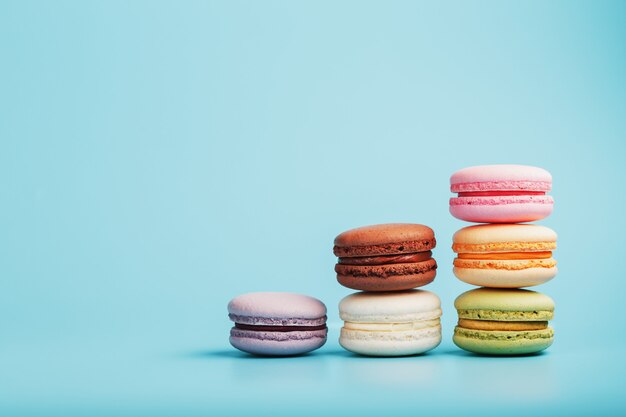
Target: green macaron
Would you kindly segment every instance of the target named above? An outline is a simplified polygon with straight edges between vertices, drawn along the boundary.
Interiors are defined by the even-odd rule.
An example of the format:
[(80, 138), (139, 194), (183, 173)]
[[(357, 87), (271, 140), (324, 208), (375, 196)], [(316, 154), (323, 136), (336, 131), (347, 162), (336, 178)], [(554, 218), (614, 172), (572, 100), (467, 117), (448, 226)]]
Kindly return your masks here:
[(548, 326), (548, 321), (553, 318), (554, 310), (554, 301), (546, 295), (533, 291), (518, 289), (507, 289), (479, 288), (461, 294), (455, 301), (455, 307), (458, 313), (459, 321), (454, 332), (453, 340), (456, 345), (465, 350), (476, 353), (494, 355), (517, 355), (535, 353), (548, 348), (553, 342), (554, 330)]

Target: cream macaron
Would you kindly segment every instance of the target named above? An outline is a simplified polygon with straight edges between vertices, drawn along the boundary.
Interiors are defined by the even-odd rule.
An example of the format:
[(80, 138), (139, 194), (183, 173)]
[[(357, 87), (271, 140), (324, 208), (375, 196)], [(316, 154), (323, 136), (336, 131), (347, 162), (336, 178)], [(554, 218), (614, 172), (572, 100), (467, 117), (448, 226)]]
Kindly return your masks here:
[(552, 256), (552, 252), (556, 247), (557, 234), (551, 229), (543, 226), (526, 224), (490, 225), (470, 226), (459, 230), (454, 234), (452, 250), (457, 253), (457, 257), (454, 261), (454, 273), (457, 278), (472, 285), (498, 288), (515, 288), (535, 286), (546, 282), (554, 277), (557, 273), (556, 261)]
[(441, 331), (440, 318), (442, 313), (440, 300), (438, 296), (431, 292), (422, 290), (409, 290), (394, 292), (382, 292), (378, 293), (364, 292), (352, 294), (344, 298), (339, 305), (340, 317), (344, 322), (339, 341), (342, 347), (354, 353), (372, 356), (399, 356), (419, 354), (431, 350), (441, 343)]

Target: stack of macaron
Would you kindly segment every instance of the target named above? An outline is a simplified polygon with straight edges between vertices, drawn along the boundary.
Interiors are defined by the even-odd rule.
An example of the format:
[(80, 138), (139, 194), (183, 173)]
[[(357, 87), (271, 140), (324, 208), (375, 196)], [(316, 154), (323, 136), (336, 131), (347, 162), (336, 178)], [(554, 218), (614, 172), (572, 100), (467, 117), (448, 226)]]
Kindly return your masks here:
[(459, 195), (450, 199), (450, 212), (456, 218), (470, 222), (490, 223), (466, 227), (454, 233), (452, 250), (457, 253), (453, 272), (461, 281), (484, 288), (471, 290), (459, 296), (455, 302), (459, 320), (454, 332), (453, 342), (461, 348), (476, 353), (495, 355), (510, 355), (534, 353), (546, 349), (553, 342), (553, 331), (547, 322), (553, 318), (554, 303), (550, 297), (533, 291), (520, 289), (541, 284), (553, 278), (557, 274), (556, 262), (551, 255), (556, 246), (557, 233), (547, 227), (523, 223), (543, 219), (552, 212), (553, 198), (545, 193), (551, 190), (552, 178), (549, 172), (537, 167), (517, 165), (489, 165), (466, 168), (454, 173), (450, 180), (452, 192)]
[(333, 253), (339, 258), (335, 268), (338, 282), (348, 288), (362, 291), (347, 296), (339, 304), (340, 317), (344, 321), (339, 340), (342, 347), (354, 353), (372, 356), (399, 356), (423, 353), (436, 347), (441, 342), (441, 305), (439, 297), (432, 292), (414, 289), (430, 283), (435, 279), (437, 265), (431, 254), (436, 242), (432, 228), (418, 224), (382, 224), (349, 230), (335, 237)]

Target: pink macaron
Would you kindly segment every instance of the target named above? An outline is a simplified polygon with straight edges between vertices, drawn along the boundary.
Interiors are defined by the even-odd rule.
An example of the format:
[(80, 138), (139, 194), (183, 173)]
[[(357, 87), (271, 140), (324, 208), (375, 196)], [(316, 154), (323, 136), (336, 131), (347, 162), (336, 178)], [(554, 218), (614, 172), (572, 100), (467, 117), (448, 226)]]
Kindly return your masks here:
[(550, 215), (553, 209), (553, 198), (546, 194), (552, 187), (552, 176), (548, 171), (537, 167), (521, 165), (486, 165), (465, 168), (454, 173), (450, 179), (451, 191), (459, 195), (450, 199), (450, 211), (453, 216), (459, 219), (472, 222), (487, 223), (512, 223), (536, 221), (544, 218)]
[(228, 305), (229, 318), (236, 324), (230, 331), (230, 343), (236, 348), (245, 352), (260, 355), (281, 356), (296, 355), (312, 351), (324, 345), (327, 339), (326, 308), (322, 302), (310, 296), (281, 292), (258, 292), (241, 295), (231, 300)]

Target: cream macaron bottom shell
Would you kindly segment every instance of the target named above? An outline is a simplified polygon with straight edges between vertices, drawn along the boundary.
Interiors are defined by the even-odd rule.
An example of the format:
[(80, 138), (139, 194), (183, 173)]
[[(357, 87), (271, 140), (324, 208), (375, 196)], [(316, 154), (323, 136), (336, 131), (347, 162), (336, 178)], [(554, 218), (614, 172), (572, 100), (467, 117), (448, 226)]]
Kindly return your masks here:
[[(482, 287), (499, 288), (515, 288), (536, 286), (544, 283), (550, 280), (556, 276), (558, 271), (557, 267), (543, 268), (509, 269), (489, 269), (453, 267), (453, 273), (457, 278), (466, 283)], [(516, 261), (506, 261), (510, 263)]]
[(401, 356), (412, 355), (426, 352), (438, 346), (441, 341), (441, 327), (438, 319), (434, 320), (429, 320), (427, 326), (413, 330), (381, 330), (375, 327), (369, 331), (366, 326), (362, 326), (358, 329), (351, 329), (348, 322), (341, 330), (339, 342), (342, 347), (352, 352), (364, 355), (373, 356)]
[(441, 328), (440, 321), (441, 311), (439, 298), (432, 292), (421, 290), (374, 293), (365, 292), (352, 294), (344, 298), (339, 304), (340, 316), (344, 322), (339, 341), (341, 346), (348, 350), (359, 354), (371, 356), (400, 356), (420, 354), (432, 349), (439, 345), (441, 341)]

